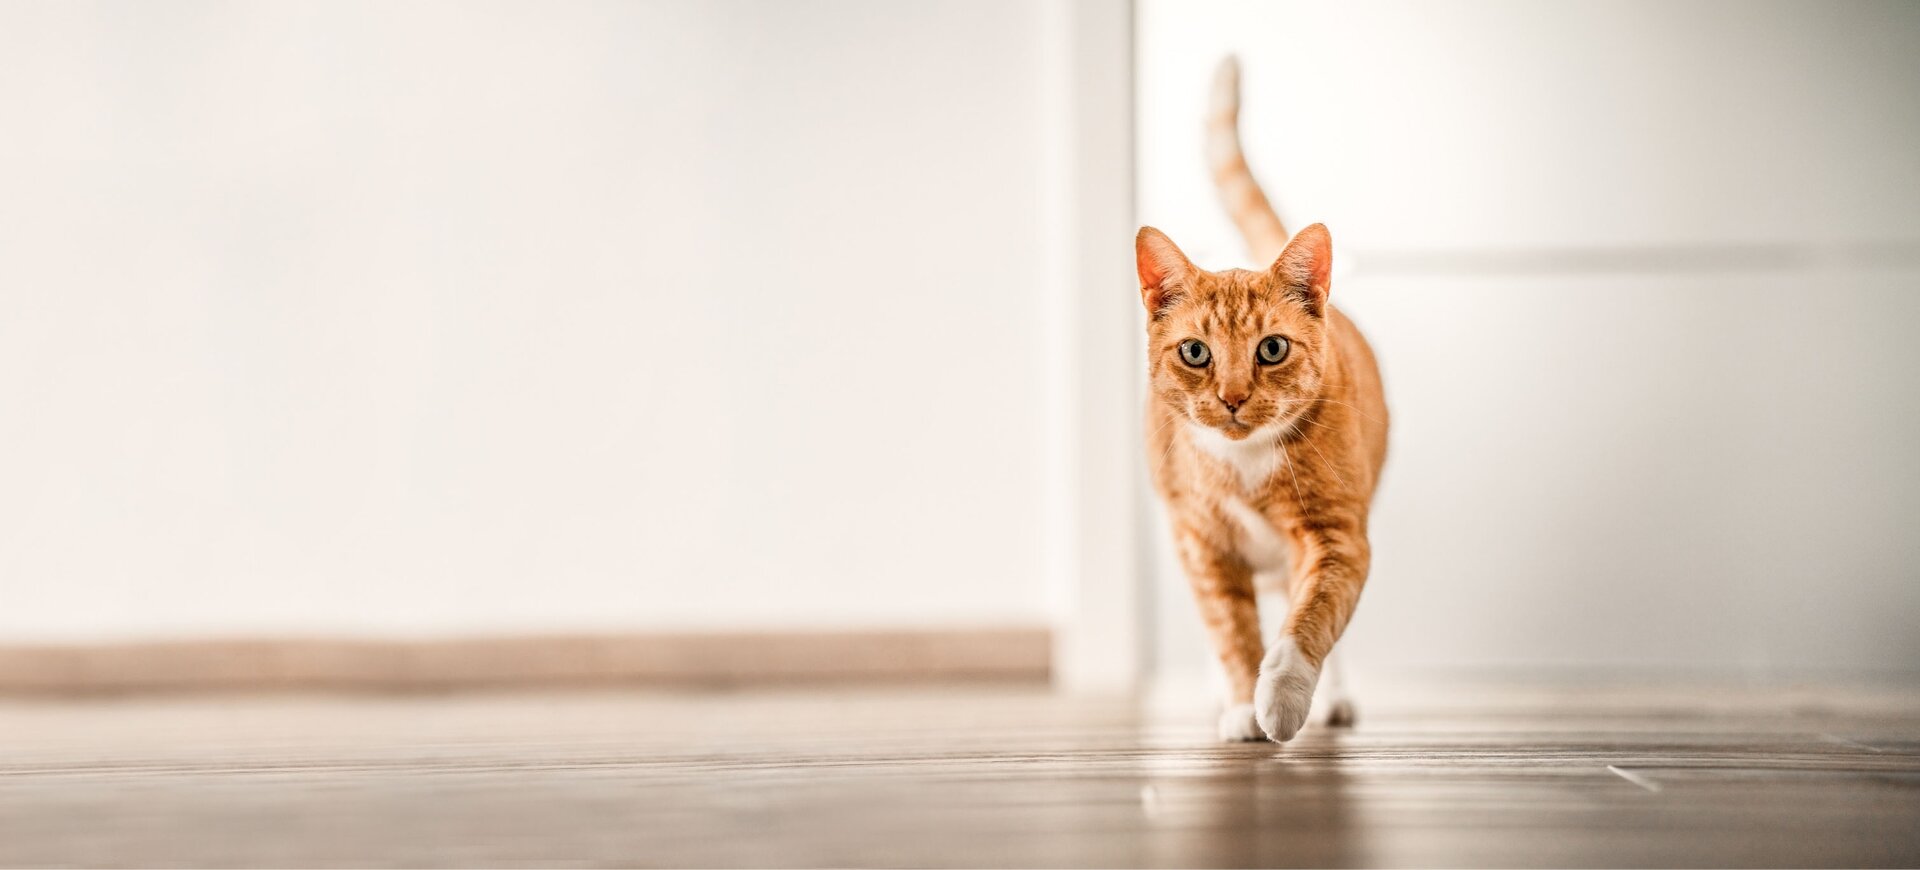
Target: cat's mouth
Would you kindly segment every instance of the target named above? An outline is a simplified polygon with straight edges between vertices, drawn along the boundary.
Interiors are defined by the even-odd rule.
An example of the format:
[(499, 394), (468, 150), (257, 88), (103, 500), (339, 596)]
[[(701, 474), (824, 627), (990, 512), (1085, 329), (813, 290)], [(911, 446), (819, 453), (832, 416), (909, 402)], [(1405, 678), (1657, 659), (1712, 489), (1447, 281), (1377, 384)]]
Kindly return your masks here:
[(1242, 441), (1287, 428), (1292, 425), (1295, 408), (1283, 403), (1277, 408), (1241, 409), (1239, 413), (1226, 413), (1224, 409), (1198, 410), (1191, 415), (1194, 422), (1216, 431), (1230, 441)]
[(1259, 424), (1242, 419), (1237, 416), (1228, 416), (1212, 426), (1231, 440), (1243, 440), (1247, 438), (1260, 428)]
[(1231, 411), (1222, 405), (1193, 402), (1184, 409), (1185, 415), (1192, 424), (1215, 432), (1228, 441), (1241, 441), (1260, 436), (1278, 426), (1283, 426), (1289, 419), (1290, 403), (1283, 400), (1277, 402), (1254, 402)]

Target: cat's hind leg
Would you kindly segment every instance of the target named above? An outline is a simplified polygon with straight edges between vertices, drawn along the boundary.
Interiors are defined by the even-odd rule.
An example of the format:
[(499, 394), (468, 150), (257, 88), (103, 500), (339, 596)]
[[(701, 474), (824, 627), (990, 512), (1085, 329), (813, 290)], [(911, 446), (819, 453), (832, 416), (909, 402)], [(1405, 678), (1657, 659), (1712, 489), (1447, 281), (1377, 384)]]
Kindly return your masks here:
[(1309, 723), (1335, 728), (1353, 728), (1357, 721), (1357, 711), (1346, 684), (1340, 655), (1337, 650), (1328, 654), (1324, 665), (1322, 677), (1317, 686), (1308, 719)]
[(1258, 721), (1253, 704), (1249, 703), (1229, 703), (1219, 716), (1217, 736), (1221, 742), (1255, 742), (1264, 741), (1268, 739)]

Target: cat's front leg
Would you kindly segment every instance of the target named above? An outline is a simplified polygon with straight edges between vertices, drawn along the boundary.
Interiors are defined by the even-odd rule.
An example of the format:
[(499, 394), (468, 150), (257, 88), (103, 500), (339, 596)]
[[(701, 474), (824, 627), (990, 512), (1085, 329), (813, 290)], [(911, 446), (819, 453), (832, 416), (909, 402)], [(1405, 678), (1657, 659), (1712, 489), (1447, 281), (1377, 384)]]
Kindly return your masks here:
[(1254, 712), (1261, 729), (1268, 739), (1283, 743), (1296, 735), (1306, 722), (1320, 675), (1320, 664), (1304, 654), (1295, 638), (1283, 632), (1263, 657), (1255, 689)]
[(1178, 550), (1204, 624), (1227, 681), (1227, 703), (1218, 723), (1218, 737), (1226, 742), (1257, 741), (1266, 736), (1256, 719), (1254, 699), (1262, 652), (1258, 608), (1251, 567), (1225, 545), (1221, 531), (1206, 525), (1176, 527)]
[(1313, 533), (1300, 535), (1295, 550), (1301, 555), (1291, 610), (1277, 639), (1265, 652), (1256, 682), (1253, 708), (1265, 736), (1280, 743), (1292, 739), (1306, 723), (1325, 661), (1349, 621), (1366, 578), (1370, 557), (1364, 534), (1353, 526), (1312, 524)]

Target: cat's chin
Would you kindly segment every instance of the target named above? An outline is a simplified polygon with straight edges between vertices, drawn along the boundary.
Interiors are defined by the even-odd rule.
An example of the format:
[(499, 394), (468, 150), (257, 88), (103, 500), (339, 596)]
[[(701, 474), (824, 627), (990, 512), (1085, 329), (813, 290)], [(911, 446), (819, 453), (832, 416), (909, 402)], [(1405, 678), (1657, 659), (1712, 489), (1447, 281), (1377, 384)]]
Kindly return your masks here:
[(1262, 430), (1262, 426), (1235, 421), (1228, 421), (1218, 424), (1201, 424), (1231, 441), (1244, 441)]

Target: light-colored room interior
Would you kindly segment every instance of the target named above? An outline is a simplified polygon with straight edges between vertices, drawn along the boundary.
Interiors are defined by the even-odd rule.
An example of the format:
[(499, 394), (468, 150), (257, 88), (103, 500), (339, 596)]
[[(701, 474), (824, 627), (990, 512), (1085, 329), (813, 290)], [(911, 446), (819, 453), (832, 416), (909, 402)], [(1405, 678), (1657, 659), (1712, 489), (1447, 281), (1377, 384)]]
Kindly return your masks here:
[[(1037, 2), (220, 3), (0, 5), (0, 604), (0, 865), (407, 866), (1909, 866), (1920, 861), (1920, 391), (1920, 6), (1869, 2)], [(1240, 61), (1248, 160), (1290, 227), (1325, 222), (1335, 242), (1333, 300), (1367, 331), (1383, 372), (1394, 431), (1371, 523), (1373, 574), (1341, 649), (1360, 722), (1279, 744), (1216, 744), (1213, 661), (1142, 457), (1143, 325), (1132, 238), (1143, 223), (1168, 231), (1202, 267), (1254, 267), (1210, 184), (1201, 125), (1217, 63)]]

